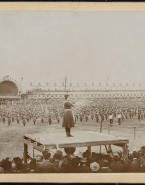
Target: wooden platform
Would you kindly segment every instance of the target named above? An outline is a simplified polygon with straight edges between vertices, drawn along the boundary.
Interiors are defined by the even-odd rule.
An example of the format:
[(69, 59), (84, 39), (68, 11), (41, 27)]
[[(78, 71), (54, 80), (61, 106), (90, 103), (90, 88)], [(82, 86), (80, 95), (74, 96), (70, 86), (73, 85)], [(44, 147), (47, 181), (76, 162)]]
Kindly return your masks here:
[(76, 132), (72, 132), (72, 135), (75, 137), (66, 137), (65, 133), (50, 133), (38, 134), (24, 135), (24, 149), (25, 157), (26, 159), (26, 154), (28, 149), (28, 145), (30, 145), (35, 149), (41, 151), (42, 151), (45, 149), (56, 149), (56, 144), (60, 145), (59, 146), (59, 148), (76, 147), (83, 147), (87, 146), (88, 147), (102, 145), (116, 145), (121, 147), (125, 147), (126, 144), (129, 143), (129, 140), (125, 138), (122, 138), (110, 135), (100, 133), (91, 131), (74, 131)]

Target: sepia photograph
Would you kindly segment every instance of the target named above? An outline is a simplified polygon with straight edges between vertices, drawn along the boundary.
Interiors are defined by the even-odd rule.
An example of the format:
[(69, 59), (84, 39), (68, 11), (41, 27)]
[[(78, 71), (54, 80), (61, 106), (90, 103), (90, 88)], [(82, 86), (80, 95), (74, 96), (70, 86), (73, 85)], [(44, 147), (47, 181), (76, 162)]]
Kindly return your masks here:
[(0, 10), (0, 128), (0, 173), (9, 175), (32, 174), (38, 175), (43, 174), (83, 174), (87, 175), (91, 174), (96, 175), (107, 173), (112, 174), (125, 174), (136, 173), (141, 174), (145, 173), (145, 63), (145, 11), (56, 11), (51, 10), (35, 11), (11, 11)]

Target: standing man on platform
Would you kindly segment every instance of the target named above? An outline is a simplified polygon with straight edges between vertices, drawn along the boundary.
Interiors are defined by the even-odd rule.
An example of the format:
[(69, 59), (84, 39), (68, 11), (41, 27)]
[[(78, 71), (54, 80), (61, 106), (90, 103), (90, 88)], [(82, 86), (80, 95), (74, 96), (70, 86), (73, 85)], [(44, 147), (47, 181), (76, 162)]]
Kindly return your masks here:
[(73, 137), (70, 133), (72, 126), (73, 128), (75, 123), (73, 113), (71, 109), (72, 105), (70, 102), (66, 101), (64, 104), (64, 110), (65, 108), (64, 112), (63, 121), (62, 127), (65, 127), (66, 135), (68, 137)]

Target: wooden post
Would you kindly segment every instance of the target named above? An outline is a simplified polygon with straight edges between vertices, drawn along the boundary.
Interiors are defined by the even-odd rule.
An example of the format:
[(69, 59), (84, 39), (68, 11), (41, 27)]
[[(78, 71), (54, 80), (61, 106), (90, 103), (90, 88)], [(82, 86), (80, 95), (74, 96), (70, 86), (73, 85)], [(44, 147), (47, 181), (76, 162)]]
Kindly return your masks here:
[(88, 150), (90, 153), (91, 156), (91, 146), (88, 146)]
[(28, 148), (27, 144), (24, 143), (24, 163), (27, 163), (27, 158)]
[[(100, 133), (102, 133), (102, 119), (101, 117), (100, 128)], [(100, 154), (101, 152), (101, 144), (100, 146)]]
[(136, 140), (136, 127), (134, 127), (134, 140)]
[(108, 135), (110, 135), (110, 122), (108, 125)]
[(101, 118), (100, 127), (100, 133), (102, 133), (102, 120)]
[(124, 144), (123, 149), (123, 159), (126, 165), (128, 164), (128, 145), (126, 144)]
[(34, 157), (34, 147), (33, 149), (33, 159)]

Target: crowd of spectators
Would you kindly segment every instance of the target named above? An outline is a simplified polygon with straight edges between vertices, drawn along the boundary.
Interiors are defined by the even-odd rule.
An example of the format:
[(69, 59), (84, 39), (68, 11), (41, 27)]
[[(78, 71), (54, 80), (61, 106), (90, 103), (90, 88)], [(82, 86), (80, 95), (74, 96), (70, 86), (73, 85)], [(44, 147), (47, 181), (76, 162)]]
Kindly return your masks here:
[(93, 152), (91, 153), (87, 150), (84, 152), (75, 152), (75, 148), (65, 148), (65, 152), (68, 153), (64, 155), (62, 151), (61, 150), (57, 150), (53, 156), (49, 150), (42, 151), (42, 155), (39, 155), (35, 158), (28, 159), (27, 163), (24, 163), (23, 159), (16, 157), (11, 160), (11, 162), (9, 158), (3, 159), (0, 163), (0, 173), (126, 173), (145, 172), (145, 147), (141, 147), (141, 149), (140, 150), (136, 150), (132, 152), (129, 152), (128, 157), (128, 163), (124, 162), (123, 157), (123, 155), (121, 151), (115, 152), (111, 152), (107, 154), (101, 153), (97, 153)]

